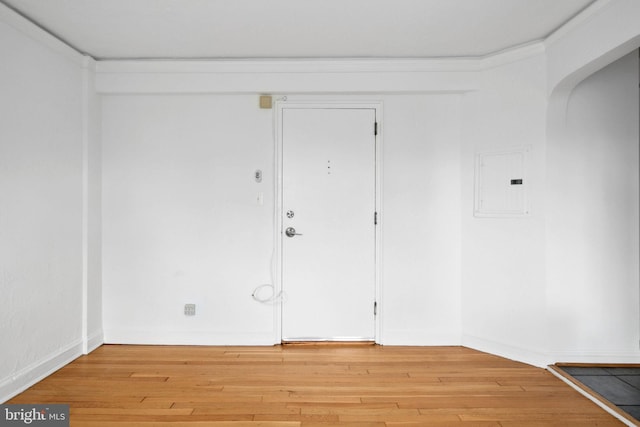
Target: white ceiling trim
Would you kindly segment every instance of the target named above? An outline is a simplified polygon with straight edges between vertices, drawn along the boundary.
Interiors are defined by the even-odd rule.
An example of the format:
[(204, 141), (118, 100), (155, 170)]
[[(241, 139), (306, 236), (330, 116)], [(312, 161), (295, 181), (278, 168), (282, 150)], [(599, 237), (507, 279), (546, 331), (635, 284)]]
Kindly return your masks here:
[(479, 58), (407, 59), (342, 59), (254, 60), (97, 60), (96, 70), (100, 73), (168, 73), (177, 74), (186, 73), (190, 74), (197, 73), (386, 73), (404, 72), (406, 73), (479, 71), (518, 61), (545, 53), (545, 43), (540, 41)]
[(97, 61), (97, 72), (102, 73), (169, 73), (176, 74), (186, 73), (190, 74), (207, 73), (362, 73), (413, 72), (473, 71), (478, 69), (479, 60), (463, 58), (461, 59), (310, 59), (220, 60), (105, 60)]
[(362, 94), (383, 93), (464, 93), (477, 90), (480, 86), (480, 71), (532, 58), (541, 58), (545, 53), (544, 42), (538, 42), (479, 59), (382, 59), (291, 60), (209, 60), (193, 61), (105, 60), (96, 62), (96, 89), (101, 94), (213, 93), (268, 93), (272, 94), (319, 93), (358, 93)]
[(544, 41), (546, 47), (549, 47), (564, 37), (579, 26), (592, 18), (603, 9), (611, 5), (613, 0), (597, 0), (590, 5), (547, 37)]
[(0, 3), (0, 20), (29, 37), (41, 43), (53, 51), (61, 55), (67, 59), (81, 66), (82, 66), (85, 55), (81, 53), (61, 40), (35, 24), (2, 3)]

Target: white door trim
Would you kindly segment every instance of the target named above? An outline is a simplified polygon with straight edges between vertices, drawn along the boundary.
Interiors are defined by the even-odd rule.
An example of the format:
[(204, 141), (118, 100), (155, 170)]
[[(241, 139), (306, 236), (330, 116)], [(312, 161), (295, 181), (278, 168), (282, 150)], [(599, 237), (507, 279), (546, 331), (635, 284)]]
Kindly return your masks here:
[[(274, 126), (275, 132), (275, 209), (274, 217), (275, 261), (275, 272), (274, 295), (282, 295), (282, 300), (286, 301), (286, 294), (282, 294), (282, 223), (281, 219), (283, 214), (282, 191), (283, 174), (282, 165), (282, 145), (283, 109), (319, 109), (323, 108), (348, 109), (374, 109), (378, 128), (376, 138), (375, 193), (375, 207), (377, 214), (377, 224), (375, 232), (375, 298), (377, 305), (377, 312), (375, 318), (375, 343), (383, 344), (382, 329), (384, 307), (382, 303), (383, 298), (382, 275), (382, 262), (383, 216), (381, 211), (383, 194), (382, 189), (383, 134), (382, 129), (383, 105), (382, 101), (354, 101), (350, 100), (326, 101), (295, 101), (277, 100), (275, 104)], [(274, 304), (274, 321), (275, 331), (274, 344), (282, 343), (282, 304)]]

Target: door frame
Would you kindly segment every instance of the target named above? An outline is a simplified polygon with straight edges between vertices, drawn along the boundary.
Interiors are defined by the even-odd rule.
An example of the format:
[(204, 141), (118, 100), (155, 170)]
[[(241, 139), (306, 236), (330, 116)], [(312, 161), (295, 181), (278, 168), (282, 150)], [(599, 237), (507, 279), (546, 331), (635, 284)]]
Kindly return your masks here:
[(287, 101), (286, 97), (275, 102), (274, 107), (275, 153), (275, 176), (274, 233), (275, 247), (274, 258), (274, 268), (275, 272), (274, 295), (281, 295), (280, 303), (274, 305), (275, 344), (280, 344), (282, 340), (282, 304), (286, 303), (286, 294), (282, 293), (283, 289), (282, 280), (282, 272), (283, 252), (282, 248), (283, 182), (283, 110), (288, 109), (374, 109), (377, 125), (377, 133), (375, 140), (375, 210), (377, 214), (377, 224), (374, 229), (375, 239), (375, 273), (374, 288), (377, 310), (374, 319), (374, 327), (375, 343), (382, 344), (383, 305), (382, 300), (382, 242), (383, 216), (381, 212), (382, 205), (382, 162), (383, 144), (382, 129), (383, 105), (382, 101), (372, 101), (366, 100), (360, 101), (348, 100), (326, 101)]

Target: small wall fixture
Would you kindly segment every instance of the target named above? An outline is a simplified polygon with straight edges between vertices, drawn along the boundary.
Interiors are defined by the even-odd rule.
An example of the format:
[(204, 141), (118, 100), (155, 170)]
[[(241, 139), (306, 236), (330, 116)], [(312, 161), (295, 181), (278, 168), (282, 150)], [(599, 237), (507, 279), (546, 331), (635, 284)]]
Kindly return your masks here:
[(529, 146), (476, 153), (474, 216), (478, 217), (509, 218), (520, 217), (529, 215), (528, 198), (528, 181), (526, 175)]
[(261, 95), (259, 99), (259, 105), (261, 109), (271, 109), (272, 107), (272, 96), (265, 95)]

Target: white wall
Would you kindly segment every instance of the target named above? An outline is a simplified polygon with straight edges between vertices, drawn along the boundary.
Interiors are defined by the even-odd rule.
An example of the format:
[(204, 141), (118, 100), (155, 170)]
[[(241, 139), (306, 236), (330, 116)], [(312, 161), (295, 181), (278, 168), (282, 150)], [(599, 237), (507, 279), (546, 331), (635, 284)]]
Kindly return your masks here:
[[(638, 61), (636, 52), (581, 82), (566, 101), (549, 104), (544, 70), (549, 62), (543, 55), (486, 70), (480, 91), (465, 95), (465, 116), (463, 130), (462, 196), (463, 205), (462, 222), (462, 288), (463, 344), (541, 366), (554, 362), (637, 362), (639, 337), (638, 254)], [(473, 213), (473, 158), (479, 151), (529, 146), (528, 180), (530, 185), (530, 215), (522, 218), (474, 218)]]
[(567, 104), (566, 123), (562, 135), (549, 145), (547, 155), (548, 187), (547, 246), (547, 279), (548, 283), (550, 351), (556, 361), (589, 362), (637, 362), (640, 357), (640, 323), (638, 277), (639, 254), (638, 249), (638, 202), (639, 86), (638, 52), (635, 51), (583, 80), (572, 92)]
[(89, 58), (84, 58), (83, 65), (83, 195), (83, 294), (84, 301), (83, 314), (84, 321), (83, 328), (83, 352), (88, 353), (103, 343), (102, 316), (102, 171), (101, 148), (101, 100), (95, 89), (95, 61)]
[(0, 69), (0, 130), (0, 293), (2, 300), (0, 315), (0, 402), (81, 354), (83, 337), (82, 247), (82, 181), (83, 177), (82, 140), (82, 116), (83, 104), (81, 56), (24, 21), (2, 7), (0, 11), (0, 55), (2, 62)]
[[(105, 336), (106, 342), (221, 344), (274, 344), (277, 333), (273, 307), (255, 302), (250, 295), (259, 284), (272, 283), (274, 176), (273, 110), (259, 110), (256, 95), (202, 95), (133, 95), (105, 96), (103, 107), (103, 171), (104, 295)], [(384, 136), (384, 206), (381, 220), (384, 232), (383, 299), (381, 307), (384, 323), (381, 339), (386, 343), (425, 344), (459, 344), (459, 212), (459, 95), (374, 97), (384, 101), (385, 114), (382, 125)], [(185, 317), (182, 311), (184, 303), (197, 303), (197, 316)], [(262, 184), (256, 184), (252, 178), (256, 168), (265, 172)], [(256, 205), (257, 192), (264, 192), (264, 206)], [(332, 99), (356, 99), (335, 94)], [(296, 99), (321, 99), (313, 96), (300, 96)]]
[(384, 103), (383, 201), (382, 218), (383, 231), (382, 264), (382, 340), (383, 344), (440, 345), (456, 345), (460, 343), (461, 328), (460, 283), (461, 266), (460, 245), (460, 95), (409, 95), (386, 97)]
[[(271, 267), (273, 247), (273, 138), (271, 110), (259, 110), (256, 96), (153, 95), (149, 96), (105, 96), (103, 107), (103, 260), (105, 338), (107, 342), (221, 344), (264, 344), (273, 342), (273, 308), (258, 303), (251, 298), (251, 293), (258, 285), (271, 282)], [(197, 316), (185, 317), (182, 310), (185, 303), (197, 303)], [(256, 168), (264, 172), (263, 183), (257, 184), (252, 177)], [(257, 192), (264, 192), (264, 206), (256, 203)]]
[[(463, 344), (543, 366), (546, 343), (544, 324), (545, 303), (544, 211), (544, 167), (546, 110), (545, 57), (541, 54), (518, 61), (493, 67), (482, 72), (481, 86), (478, 91), (465, 95), (464, 104), (461, 194), (462, 202), (462, 288)], [(514, 148), (529, 147), (526, 184), (529, 192), (530, 215), (524, 217), (512, 218), (483, 218), (474, 216), (474, 174), (476, 153)]]

